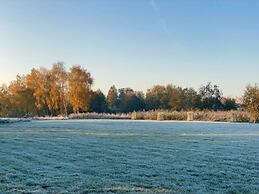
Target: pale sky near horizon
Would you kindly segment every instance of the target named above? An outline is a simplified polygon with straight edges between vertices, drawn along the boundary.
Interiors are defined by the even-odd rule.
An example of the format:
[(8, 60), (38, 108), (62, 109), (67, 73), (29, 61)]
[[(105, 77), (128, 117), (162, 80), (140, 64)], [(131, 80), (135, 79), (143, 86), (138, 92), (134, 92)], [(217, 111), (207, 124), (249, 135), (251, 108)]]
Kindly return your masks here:
[(64, 61), (68, 67), (74, 64), (79, 64), (87, 68), (91, 73), (95, 81), (94, 88), (99, 88), (106, 92), (114, 84), (118, 87), (130, 87), (136, 90), (145, 90), (155, 84), (173, 84), (197, 89), (202, 85), (210, 81), (220, 86), (225, 96), (241, 96), (246, 85), (259, 82), (259, 1), (255, 0), (246, 1), (242, 0), (199, 0), (193, 1), (181, 0), (45, 0), (0, 0), (0, 83), (6, 83), (15, 78), (15, 74), (28, 74), (31, 68), (40, 66), (49, 67), (57, 61)]

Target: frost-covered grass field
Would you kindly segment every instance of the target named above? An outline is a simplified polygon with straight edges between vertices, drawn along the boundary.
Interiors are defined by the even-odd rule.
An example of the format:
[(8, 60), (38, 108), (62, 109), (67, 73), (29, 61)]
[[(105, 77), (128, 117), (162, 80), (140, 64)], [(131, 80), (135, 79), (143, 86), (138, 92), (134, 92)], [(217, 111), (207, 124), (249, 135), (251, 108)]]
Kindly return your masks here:
[(90, 120), (82, 121), (37, 121), (0, 125), (0, 193), (139, 193), (259, 193), (259, 125), (242, 124), (165, 122), (121, 121), (96, 121)]

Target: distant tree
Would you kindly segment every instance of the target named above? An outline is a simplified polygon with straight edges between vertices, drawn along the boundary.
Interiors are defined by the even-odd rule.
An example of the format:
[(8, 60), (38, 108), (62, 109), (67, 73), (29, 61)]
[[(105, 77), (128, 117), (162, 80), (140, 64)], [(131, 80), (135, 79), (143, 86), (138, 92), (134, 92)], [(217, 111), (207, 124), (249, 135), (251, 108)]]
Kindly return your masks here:
[(91, 103), (91, 111), (94, 112), (99, 113), (103, 113), (107, 111), (107, 104), (105, 96), (101, 91), (102, 90), (97, 90), (97, 91), (92, 93), (91, 101), (90, 105)]
[(227, 110), (225, 111), (232, 110), (236, 110), (237, 108), (237, 104), (235, 99), (231, 98), (222, 98), (221, 100), (223, 108), (223, 110)]
[(217, 111), (215, 110), (220, 110), (223, 108), (222, 105), (221, 101), (222, 97), (222, 93), (217, 85), (212, 86), (210, 82), (207, 85), (203, 86), (199, 89), (199, 94), (201, 97), (201, 108), (204, 109), (212, 110)]
[(194, 89), (183, 89), (180, 87), (175, 86), (171, 85), (163, 86), (157, 85), (147, 91), (146, 98), (145, 100), (147, 109), (168, 109), (180, 111), (181, 110), (189, 110), (197, 108), (200, 99), (198, 94), (197, 93)]
[(22, 76), (17, 75), (16, 80), (12, 81), (9, 86), (8, 89), (8, 96), (10, 101), (9, 112), (10, 110), (9, 115), (12, 116), (18, 117), (29, 116), (35, 115), (36, 111), (35, 103), (35, 99), (33, 95), (33, 90), (27, 87), (26, 78)]
[(8, 95), (8, 87), (6, 85), (2, 85), (0, 88), (0, 117), (7, 117), (9, 116), (10, 106), (10, 99)]
[(122, 88), (120, 89), (119, 90), (119, 108), (120, 112), (130, 112), (142, 110), (145, 108), (144, 95), (143, 93), (139, 92), (135, 92), (133, 89), (129, 88)]
[(119, 111), (122, 112), (128, 112), (128, 100), (129, 96), (133, 96), (134, 94), (134, 90), (130, 88), (122, 88), (118, 90), (118, 99)]
[(259, 120), (259, 89), (258, 85), (255, 85), (253, 86), (250, 85), (246, 87), (243, 98), (243, 102), (246, 109), (249, 112), (250, 116), (254, 123)]
[(127, 112), (139, 111), (145, 109), (145, 107), (144, 94), (141, 92), (133, 92), (135, 93), (130, 93), (126, 96), (125, 100), (125, 104), (124, 111)]
[(107, 101), (108, 109), (113, 112), (119, 111), (118, 110), (119, 103), (118, 98), (118, 92), (115, 86), (113, 86), (115, 85), (111, 86), (108, 92), (107, 97)]
[(53, 64), (52, 68), (50, 71), (50, 92), (49, 90), (50, 98), (48, 104), (51, 111), (53, 114), (53, 112), (62, 114), (63, 115), (67, 115), (67, 110), (68, 100), (67, 95), (68, 97), (67, 79), (68, 77), (64, 64), (59, 62), (60, 63)]
[(186, 88), (182, 90), (183, 94), (183, 99), (182, 104), (183, 110), (191, 111), (192, 110), (196, 110), (200, 108), (200, 101), (201, 101), (200, 97), (196, 91), (192, 88)]
[(93, 79), (88, 71), (80, 66), (76, 65), (75, 65), (70, 69), (69, 78), (69, 83), (68, 81), (69, 89), (69, 98), (74, 112), (79, 113), (81, 109), (81, 111), (89, 111), (91, 107), (90, 108), (91, 96), (92, 92), (91, 87), (93, 83)]
[(168, 85), (166, 88), (166, 96), (169, 96), (169, 105), (170, 109), (174, 110), (179, 111), (184, 109), (184, 92), (182, 88), (181, 87), (171, 86), (173, 85)]
[(170, 96), (168, 95), (168, 91), (166, 91), (166, 87), (160, 85), (156, 85), (149, 89), (147, 91), (145, 100), (146, 106), (146, 108), (149, 110), (162, 109), (166, 109), (170, 108), (169, 104)]
[(50, 75), (48, 70), (44, 68), (36, 69), (32, 68), (31, 73), (26, 76), (28, 88), (31, 88), (29, 89), (33, 90), (33, 95), (35, 99), (35, 106), (37, 107), (37, 111), (39, 115), (45, 115), (49, 114), (48, 102), (50, 102), (51, 101), (50, 96)]

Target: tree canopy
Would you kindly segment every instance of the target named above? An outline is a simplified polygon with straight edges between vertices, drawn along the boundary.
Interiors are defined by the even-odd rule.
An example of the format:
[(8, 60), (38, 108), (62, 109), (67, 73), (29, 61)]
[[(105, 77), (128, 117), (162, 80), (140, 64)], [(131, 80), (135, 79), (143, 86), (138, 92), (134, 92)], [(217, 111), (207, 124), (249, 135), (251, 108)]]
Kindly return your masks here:
[(253, 86), (250, 85), (246, 87), (245, 92), (243, 97), (244, 105), (246, 109), (250, 114), (253, 121), (254, 122), (258, 121), (259, 119), (259, 89), (258, 85), (255, 85)]
[[(178, 111), (211, 110), (215, 111), (222, 110), (235, 110), (241, 106), (237, 104), (236, 100), (232, 98), (224, 97), (222, 92), (218, 85), (214, 85), (210, 82), (200, 87), (197, 91), (192, 88), (183, 88), (179, 86), (171, 85), (156, 85), (148, 89), (146, 93), (140, 91), (136, 91), (131, 88), (121, 88), (117, 89), (115, 85), (111, 86), (106, 96), (101, 90), (92, 90), (93, 82), (93, 78), (90, 72), (86, 69), (79, 65), (74, 65), (67, 71), (63, 63), (57, 62), (50, 69), (42, 68), (33, 68), (29, 74), (23, 76), (19, 75), (8, 85), (3, 85), (0, 88), (0, 117), (23, 117), (39, 115), (39, 116), (52, 115), (66, 115), (71, 113), (90, 112), (94, 112), (101, 113), (105, 112), (114, 113), (126, 113), (135, 111), (152, 110), (156, 110), (160, 109)], [(259, 104), (259, 98), (258, 85), (247, 87), (244, 94), (244, 106), (250, 113), (255, 121), (258, 120)]]

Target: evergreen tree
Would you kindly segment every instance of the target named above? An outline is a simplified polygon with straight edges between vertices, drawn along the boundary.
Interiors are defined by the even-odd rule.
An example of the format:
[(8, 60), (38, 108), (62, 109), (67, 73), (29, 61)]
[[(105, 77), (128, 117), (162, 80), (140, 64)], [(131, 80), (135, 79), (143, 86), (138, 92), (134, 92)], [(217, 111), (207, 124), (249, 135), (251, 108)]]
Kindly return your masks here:
[(119, 101), (118, 100), (118, 91), (114, 85), (112, 86), (111, 86), (108, 92), (107, 97), (107, 101), (108, 109), (112, 112), (117, 112), (118, 110)]
[(97, 91), (92, 93), (91, 102), (91, 110), (92, 112), (103, 113), (107, 111), (107, 104), (105, 96), (101, 91), (102, 90), (97, 90)]

